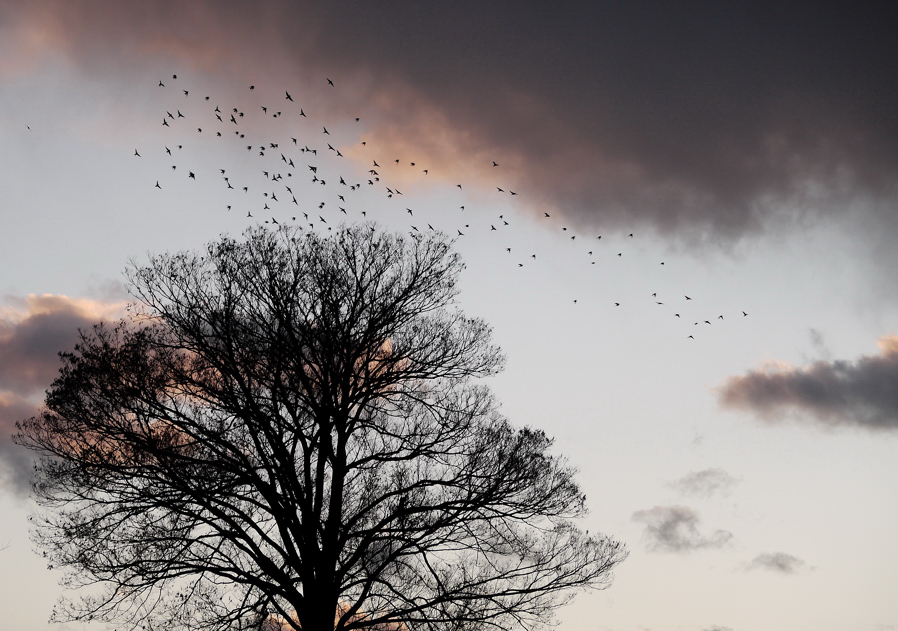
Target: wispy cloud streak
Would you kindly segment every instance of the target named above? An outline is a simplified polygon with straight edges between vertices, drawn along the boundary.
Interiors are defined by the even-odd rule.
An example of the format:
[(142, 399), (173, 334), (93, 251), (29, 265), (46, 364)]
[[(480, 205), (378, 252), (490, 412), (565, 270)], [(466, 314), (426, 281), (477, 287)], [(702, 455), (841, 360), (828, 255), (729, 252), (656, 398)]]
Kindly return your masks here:
[(784, 574), (794, 574), (806, 568), (807, 564), (802, 560), (792, 555), (782, 552), (776, 552), (774, 553), (761, 553), (746, 565), (746, 571), (750, 571), (759, 569)]

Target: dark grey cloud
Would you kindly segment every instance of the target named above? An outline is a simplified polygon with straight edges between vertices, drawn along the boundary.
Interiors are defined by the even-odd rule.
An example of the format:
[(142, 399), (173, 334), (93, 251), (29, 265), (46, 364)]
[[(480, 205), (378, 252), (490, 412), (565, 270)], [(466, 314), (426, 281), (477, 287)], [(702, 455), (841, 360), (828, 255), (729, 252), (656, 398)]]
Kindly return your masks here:
[(747, 571), (759, 569), (785, 574), (793, 574), (805, 569), (807, 566), (804, 561), (792, 555), (782, 552), (764, 553), (758, 555), (750, 562), (746, 566)]
[(725, 408), (748, 410), (765, 420), (776, 421), (792, 417), (808, 419), (830, 426), (856, 426), (869, 429), (898, 430), (898, 336), (887, 336), (880, 340), (881, 354), (877, 356), (863, 356), (855, 361), (818, 361), (804, 367), (774, 365), (729, 378), (719, 390), (719, 401)]
[(21, 396), (27, 396), (42, 392), (48, 387), (58, 373), (60, 362), (58, 355), (60, 351), (71, 350), (78, 340), (78, 329), (90, 329), (96, 320), (75, 303), (62, 296), (33, 297), (29, 311), (11, 319), (0, 316), (0, 390), (10, 390)]
[(707, 498), (717, 494), (726, 495), (733, 485), (737, 484), (739, 480), (720, 468), (710, 468), (695, 472), (691, 472), (669, 485), (684, 495)]
[(583, 228), (645, 225), (668, 237), (726, 243), (795, 221), (848, 216), (887, 235), (898, 236), (898, 107), (898, 48), (894, 44), (895, 9), (886, 3), (853, 4), (792, 2), (762, 4), (586, 2), (392, 2), (198, 1), (186, 6), (175, 0), (127, 3), (110, 0), (41, 0), (25, 3), (2, 2), (9, 25), (50, 30), (46, 41), (97, 72), (147, 70), (166, 54), (184, 65), (244, 82), (250, 75), (271, 83), (319, 85), (325, 73), (342, 79), (340, 109), (361, 110), (389, 136), (426, 145), (447, 130), (458, 146), (428, 148), (432, 159), (486, 161), (492, 155), (508, 167), (500, 176), (523, 191), (520, 199), (553, 206)]
[(0, 489), (8, 490), (19, 496), (25, 496), (30, 489), (30, 480), (32, 465), (32, 459), (30, 453), (24, 448), (13, 443), (12, 436), (15, 432), (15, 422), (37, 415), (37, 406), (31, 402), (8, 392), (0, 392)]
[(0, 309), (0, 485), (20, 495), (28, 492), (32, 461), (29, 451), (11, 442), (16, 422), (35, 415), (38, 409), (37, 401), (56, 377), (61, 365), (58, 352), (72, 350), (79, 338), (79, 328), (86, 330), (102, 319), (116, 319), (123, 307), (123, 303), (73, 299), (59, 295), (31, 295), (25, 298), (8, 297), (6, 301), (11, 306)]
[(717, 530), (706, 535), (699, 531), (700, 518), (694, 510), (685, 506), (656, 506), (650, 509), (638, 511), (633, 514), (633, 520), (644, 523), (645, 527), (644, 536), (650, 549), (655, 551), (684, 553), (706, 548), (720, 548), (731, 542), (733, 534), (724, 530)]

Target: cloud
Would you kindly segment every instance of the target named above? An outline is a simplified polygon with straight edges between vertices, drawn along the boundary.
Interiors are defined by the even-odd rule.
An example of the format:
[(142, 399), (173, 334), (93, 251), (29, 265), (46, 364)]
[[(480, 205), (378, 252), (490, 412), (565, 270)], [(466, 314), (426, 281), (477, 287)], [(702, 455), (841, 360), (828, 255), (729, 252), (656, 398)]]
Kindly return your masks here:
[(55, 378), (61, 365), (58, 353), (72, 349), (78, 340), (78, 329), (88, 329), (100, 320), (116, 320), (123, 314), (125, 303), (72, 298), (62, 295), (32, 295), (23, 298), (7, 297), (7, 306), (0, 308), (0, 484), (19, 494), (28, 493), (32, 459), (25, 449), (12, 443), (11, 436), (15, 431), (15, 422), (35, 415), (38, 410), (37, 400)]
[(717, 493), (724, 495), (728, 493), (729, 489), (740, 481), (721, 468), (710, 468), (696, 472), (692, 472), (669, 485), (682, 494), (707, 498)]
[(794, 574), (806, 568), (806, 563), (802, 560), (789, 554), (781, 552), (774, 553), (761, 553), (746, 565), (746, 571), (751, 571), (756, 569), (760, 569), (785, 574)]
[(807, 418), (828, 426), (855, 426), (869, 429), (888, 430), (898, 429), (898, 335), (888, 335), (879, 340), (880, 354), (876, 356), (862, 356), (855, 361), (818, 361), (804, 367), (794, 367), (783, 364), (771, 364), (743, 375), (728, 378), (718, 392), (719, 402), (723, 407), (750, 411), (767, 421), (775, 421), (790, 417)]
[(719, 530), (707, 535), (701, 533), (698, 528), (700, 521), (698, 514), (687, 506), (657, 506), (650, 509), (635, 512), (632, 517), (634, 521), (642, 522), (646, 525), (644, 536), (651, 550), (663, 552), (689, 552), (705, 548), (719, 548), (728, 544), (733, 537), (730, 532)]
[(99, 320), (113, 318), (123, 309), (124, 303), (107, 304), (96, 301), (74, 299), (61, 295), (31, 295), (23, 299), (8, 299), (14, 307), (0, 308), (0, 390), (11, 390), (24, 397), (43, 391), (54, 379), (60, 367), (58, 353), (64, 350), (70, 350), (78, 340), (78, 329), (88, 329)]
[[(326, 108), (335, 113), (364, 112), (371, 136), (386, 149), (418, 154), (435, 166), (431, 175), (451, 179), (498, 161), (503, 167), (488, 174), (521, 193), (518, 201), (533, 208), (553, 208), (583, 230), (643, 224), (672, 239), (724, 244), (797, 221), (852, 217), (886, 242), (898, 235), (898, 220), (892, 210), (898, 197), (898, 76), (890, 70), (898, 60), (887, 7), (866, 3), (848, 14), (833, 7), (787, 3), (770, 12), (695, 3), (657, 4), (649, 12), (635, 5), (576, 4), (548, 7), (539, 3), (458, 1), (425, 11), (416, 2), (375, 3), (268, 0), (260, 3), (158, 0), (146, 4), (108, 0), (0, 0), (5, 13), (3, 73), (38, 67), (43, 59), (59, 55), (86, 69), (140, 79), (163, 63), (198, 70), (242, 86), (249, 77), (275, 85), (323, 86), (323, 75), (336, 76), (340, 87)], [(305, 89), (303, 98), (324, 103), (327, 98)]]
[(16, 431), (15, 426), (16, 422), (37, 414), (37, 406), (27, 400), (8, 392), (0, 392), (0, 488), (5, 488), (20, 496), (26, 495), (30, 489), (30, 481), (32, 461), (30, 454), (26, 449), (12, 442), (12, 434)]

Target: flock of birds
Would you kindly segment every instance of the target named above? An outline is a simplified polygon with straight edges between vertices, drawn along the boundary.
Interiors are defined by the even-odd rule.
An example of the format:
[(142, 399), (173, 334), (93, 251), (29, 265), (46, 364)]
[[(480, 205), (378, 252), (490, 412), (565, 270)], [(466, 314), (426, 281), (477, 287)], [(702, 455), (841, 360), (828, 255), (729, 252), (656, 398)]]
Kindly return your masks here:
[[(350, 160), (343, 155), (347, 147), (336, 140), (325, 124), (313, 122), (289, 91), (280, 96), (280, 108), (258, 103), (248, 108), (230, 105), (226, 108), (212, 101), (210, 96), (200, 96), (199, 106), (206, 111), (197, 115), (193, 90), (180, 86), (176, 74), (169, 80), (160, 80), (157, 87), (173, 92), (175, 102), (164, 112), (161, 123), (165, 135), (154, 151), (162, 151), (173, 163), (189, 141), (179, 134), (187, 133), (234, 141), (227, 150), (246, 154), (238, 170), (218, 167), (216, 175), (221, 186), (235, 196), (225, 209), (230, 212), (246, 212), (247, 218), (267, 224), (298, 223), (302, 229), (329, 230), (341, 219), (359, 215), (367, 219), (368, 211), (383, 205), (367, 202), (368, 194), (378, 194), (395, 203), (405, 196), (389, 176), (399, 176), (407, 182), (409, 176), (426, 177), (432, 171), (413, 161), (375, 156), (375, 149), (358, 137)], [(508, 210), (491, 219), (473, 218), (463, 203), (447, 216), (453, 219), (452, 229), (444, 231), (460, 239), (476, 231), (502, 232), (511, 226)], [(575, 234), (557, 223), (552, 214), (543, 211), (540, 218), (576, 246), (588, 239), (591, 244), (584, 247), (591, 265), (595, 265), (603, 236)], [(682, 321), (692, 320), (695, 327), (706, 326), (725, 319), (723, 313), (701, 318), (687, 317), (687, 306), (694, 298), (684, 295), (676, 299), (684, 306), (671, 310), (672, 316)], [(406, 216), (411, 236), (439, 229), (415, 214), (416, 210), (400, 202), (397, 206)], [(197, 181), (197, 172), (172, 163), (170, 172), (155, 181), (154, 188), (162, 190), (174, 177)], [(290, 135), (273, 137), (274, 132), (264, 129), (282, 118), (290, 118)], [(495, 193), (502, 196), (506, 204), (520, 193), (505, 186), (495, 186)], [(538, 260), (535, 252), (510, 263), (520, 268)], [(344, 172), (356, 175), (332, 174), (330, 168), (336, 160), (346, 160)], [(671, 301), (658, 300), (658, 292), (651, 292), (651, 299), (658, 305), (675, 306)], [(493, 160), (483, 167), (501, 174), (500, 164)], [(358, 166), (363, 154), (369, 162), (363, 175)], [(325, 78), (324, 89), (337, 89), (331, 78)], [(257, 169), (245, 169), (248, 158), (255, 160)], [(606, 256), (622, 258), (625, 252), (606, 252)], [(140, 158), (147, 153), (135, 148), (134, 156)], [(253, 95), (259, 94), (253, 84), (246, 90)], [(463, 183), (455, 183), (454, 187), (464, 192)], [(623, 239), (634, 240), (634, 234), (629, 232)], [(749, 313), (742, 311), (735, 317), (747, 317)], [(511, 255), (513, 247), (505, 247), (505, 253)], [(687, 339), (695, 339), (695, 333), (690, 331)], [(613, 307), (621, 307), (622, 302), (612, 302)], [(360, 117), (346, 123), (360, 123)], [(285, 124), (277, 126), (282, 133)], [(369, 210), (355, 210), (361, 206)]]

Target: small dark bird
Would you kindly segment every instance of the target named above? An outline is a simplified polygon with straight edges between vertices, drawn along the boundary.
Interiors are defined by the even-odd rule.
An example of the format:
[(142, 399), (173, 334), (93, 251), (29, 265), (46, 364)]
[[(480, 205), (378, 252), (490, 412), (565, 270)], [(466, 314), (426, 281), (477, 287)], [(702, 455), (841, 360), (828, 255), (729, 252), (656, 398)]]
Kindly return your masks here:
[(138, 157), (141, 157), (137, 150), (135, 149), (134, 155)]
[(627, 236), (629, 236), (629, 238), (633, 238), (634, 234), (633, 236), (633, 233), (631, 233)]
[(254, 90), (254, 85), (252, 85), (248, 88), (251, 90)]
[(742, 311), (744, 317), (748, 315), (746, 312)]
[(163, 82), (160, 79), (159, 83), (159, 87), (165, 87)]
[(413, 216), (413, 211), (409, 208), (407, 208), (408, 214), (411, 214), (409, 215)]
[(163, 125), (165, 126), (169, 126), (169, 125), (166, 119), (163, 119)]
[(620, 305), (620, 303), (615, 302), (614, 304), (619, 307)]
[(307, 117), (302, 108), (301, 107), (300, 115), (304, 117)]
[(494, 160), (492, 163), (493, 168), (494, 167), (498, 167), (499, 166)]
[(497, 190), (500, 192), (504, 192), (504, 189), (500, 188), (501, 187), (497, 187)]
[(326, 128), (327, 127), (323, 127), (323, 133), (329, 135), (330, 135)]
[(550, 217), (550, 214), (548, 213), (544, 213), (545, 217), (548, 218)]
[(183, 91), (186, 97), (188, 95), (188, 91), (187, 90), (183, 90)]
[(719, 319), (724, 319), (724, 316), (723, 315), (719, 315), (718, 318)]
[(327, 78), (327, 83), (332, 86), (334, 86), (334, 84), (331, 79)]
[(286, 92), (286, 99), (290, 101), (294, 101), (289, 93), (290, 92)]
[(462, 189), (462, 185), (461, 184), (457, 184), (457, 186), (460, 190)]
[(158, 179), (155, 185), (155, 187), (161, 189), (161, 187), (158, 181)]
[(688, 296), (684, 296), (686, 300), (692, 300), (692, 298)]
[(193, 172), (189, 172), (189, 173), (188, 177), (192, 179), (196, 179), (195, 176), (195, 174)]
[(689, 334), (688, 339), (695, 339), (694, 336), (690, 335)]
[(171, 150), (167, 147), (165, 147), (165, 151), (171, 156)]

